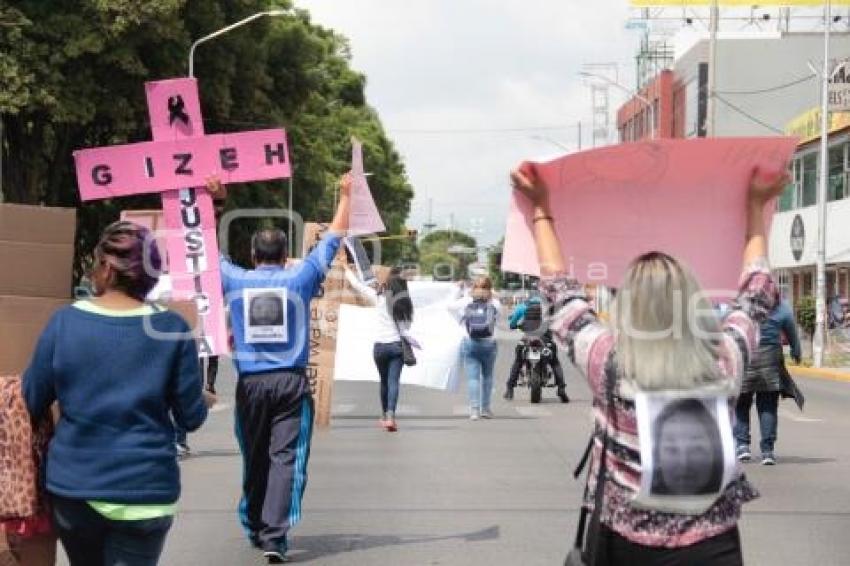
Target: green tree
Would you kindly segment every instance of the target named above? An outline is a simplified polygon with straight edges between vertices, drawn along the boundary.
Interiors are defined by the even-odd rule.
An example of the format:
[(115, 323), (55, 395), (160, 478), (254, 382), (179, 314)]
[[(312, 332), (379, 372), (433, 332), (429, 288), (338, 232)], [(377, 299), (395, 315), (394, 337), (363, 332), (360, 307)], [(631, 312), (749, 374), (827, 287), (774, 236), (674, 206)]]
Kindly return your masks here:
[(476, 253), (458, 253), (452, 249), (470, 248), (474, 250), (477, 246), (476, 241), (473, 237), (458, 231), (441, 230), (430, 233), (419, 241), (419, 255), (422, 275), (429, 276), (433, 275), (435, 279), (444, 280), (456, 280), (467, 277), (468, 266), (476, 260)]
[(504, 274), (501, 268), (502, 259), (504, 244), (504, 236), (497, 243), (488, 250), (488, 267), (491, 278), (495, 289), (502, 289), (504, 286)]
[[(116, 219), (123, 208), (159, 208), (158, 195), (79, 205), (72, 156), (74, 149), (150, 140), (143, 82), (185, 75), (190, 41), (270, 6), (268, 0), (83, 0), (73, 3), (56, 0), (20, 0), (0, 7), (0, 105), (3, 197), (6, 201), (80, 207), (77, 238), (78, 270), (104, 225)], [(346, 39), (312, 23), (306, 11), (294, 9), (288, 1), (277, 2), (288, 14), (274, 19), (262, 19), (198, 48), (195, 64), (207, 132), (224, 132), (280, 126), (287, 128), (294, 166), (294, 209), (306, 220), (329, 220), (333, 212), (335, 179), (349, 167), (351, 134), (363, 140), (365, 165), (371, 173), (370, 185), (390, 234), (401, 232), (413, 195), (400, 157), (385, 132), (375, 111), (365, 102), (365, 76), (350, 69), (350, 50)], [(276, 181), (250, 184), (233, 190), (229, 207), (287, 207), (286, 183)], [(239, 260), (247, 260), (249, 235), (258, 226), (272, 221), (237, 222), (230, 234), (232, 254)], [(385, 257), (394, 261), (401, 257), (404, 242), (390, 241), (384, 248)]]

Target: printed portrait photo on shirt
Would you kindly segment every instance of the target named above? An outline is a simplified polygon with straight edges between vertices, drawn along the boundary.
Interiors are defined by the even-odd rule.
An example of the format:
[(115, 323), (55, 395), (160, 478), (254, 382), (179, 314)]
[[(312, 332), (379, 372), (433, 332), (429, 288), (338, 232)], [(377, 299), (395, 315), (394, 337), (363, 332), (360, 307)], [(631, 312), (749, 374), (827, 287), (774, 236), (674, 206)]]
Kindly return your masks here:
[(653, 507), (681, 506), (682, 512), (695, 507), (708, 507), (719, 495), (734, 472), (735, 462), (728, 403), (725, 395), (698, 397), (659, 393), (639, 393), (636, 398), (636, 408), (641, 455), (641, 467), (642, 479), (638, 502)]
[(653, 429), (655, 467), (652, 486), (652, 493), (663, 495), (701, 495), (718, 491), (722, 480), (723, 463), (720, 433), (712, 409), (699, 399), (683, 399), (666, 404), (655, 419)]
[(245, 339), (246, 343), (268, 342), (277, 343), (286, 342), (287, 338), (286, 318), (287, 298), (285, 289), (244, 289), (244, 301)]

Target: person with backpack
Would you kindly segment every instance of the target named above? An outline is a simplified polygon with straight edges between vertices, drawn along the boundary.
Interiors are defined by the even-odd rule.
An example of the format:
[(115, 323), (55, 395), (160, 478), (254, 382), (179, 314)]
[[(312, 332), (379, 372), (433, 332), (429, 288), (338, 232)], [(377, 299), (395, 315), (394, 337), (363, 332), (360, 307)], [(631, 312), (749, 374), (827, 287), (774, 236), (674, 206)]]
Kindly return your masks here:
[(569, 398), (567, 394), (563, 370), (558, 355), (557, 346), (549, 329), (544, 326), (543, 307), (540, 296), (534, 296), (516, 307), (509, 318), (509, 329), (522, 329), (524, 336), (516, 348), (514, 361), (511, 368), (504, 395), (504, 399), (509, 401), (513, 399), (514, 392), (525, 358), (528, 336), (540, 336), (541, 340), (551, 352), (547, 362), (552, 370), (557, 388), (557, 395), (562, 403), (569, 403)]
[(461, 298), (453, 304), (451, 310), (458, 316), (468, 335), (462, 340), (461, 353), (468, 382), (470, 413), (470, 420), (492, 419), (491, 400), (493, 385), (493, 374), (498, 347), (495, 338), (495, 329), (502, 306), (492, 291), (492, 280), (485, 275), (474, 280), (470, 294)]
[[(580, 529), (567, 563), (626, 565), (710, 564), (714, 566), (741, 566), (743, 561), (738, 523), (743, 505), (759, 497), (755, 489), (747, 480), (731, 453), (731, 468), (716, 492), (702, 493), (697, 507), (689, 497), (665, 497), (664, 506), (634, 503), (647, 488), (644, 465), (652, 466), (654, 452), (641, 449), (646, 441), (670, 453), (658, 455), (673, 463), (667, 471), (691, 466), (674, 464), (708, 444), (714, 454), (718, 444), (695, 427), (667, 426), (661, 413), (654, 423), (657, 439), (641, 434), (640, 412), (645, 396), (672, 393), (686, 400), (708, 389), (714, 390), (713, 420), (717, 423), (728, 414), (759, 340), (759, 326), (773, 309), (778, 296), (768, 263), (764, 209), (783, 191), (789, 176), (782, 171), (754, 171), (744, 209), (736, 212), (747, 217), (746, 239), (741, 242), (743, 265), (737, 298), (730, 313), (720, 322), (693, 274), (679, 261), (662, 251), (645, 252), (630, 263), (618, 294), (611, 326), (602, 323), (587, 300), (581, 284), (568, 272), (549, 202), (549, 190), (532, 165), (525, 163), (511, 173), (513, 188), (531, 202), (534, 239), (541, 272), (540, 291), (554, 307), (551, 329), (556, 339), (571, 352), (572, 361), (586, 378), (592, 392), (595, 433), (588, 450), (590, 465), (579, 525), (590, 525), (584, 533)], [(691, 415), (690, 422), (695, 424), (694, 411), (680, 406), (675, 420)], [(729, 447), (733, 446), (731, 427), (721, 431)], [(684, 490), (686, 481), (671, 491)]]
[(346, 268), (346, 277), (351, 287), (368, 301), (376, 309), (377, 319), (377, 329), (373, 351), (373, 355), (380, 377), (380, 397), (382, 409), (382, 414), (379, 424), (388, 432), (396, 432), (398, 428), (395, 416), (400, 389), (400, 377), (404, 365), (403, 340), (410, 340), (408, 333), (413, 320), (413, 306), (409, 293), (407, 282), (400, 267), (393, 267), (385, 282), (376, 289), (363, 283), (350, 269)]

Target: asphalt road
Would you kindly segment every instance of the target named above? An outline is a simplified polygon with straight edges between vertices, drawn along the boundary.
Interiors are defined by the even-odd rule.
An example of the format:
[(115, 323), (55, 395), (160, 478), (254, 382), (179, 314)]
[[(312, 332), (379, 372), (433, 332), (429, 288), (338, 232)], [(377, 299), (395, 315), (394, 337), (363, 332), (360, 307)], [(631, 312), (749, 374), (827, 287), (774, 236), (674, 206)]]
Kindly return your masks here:
[[(401, 389), (400, 432), (390, 435), (377, 428), (377, 384), (337, 383), (333, 427), (314, 436), (303, 522), (293, 531), (290, 555), (293, 562), (315, 565), (559, 565), (572, 541), (582, 485), (570, 475), (590, 433), (589, 392), (574, 372), (568, 370), (568, 391), (574, 402), (564, 406), (555, 400), (554, 389), (546, 389), (544, 403), (532, 407), (522, 391), (511, 404), (501, 400), (502, 384), (514, 348), (505, 342), (499, 356), (493, 421), (468, 421), (465, 397), (407, 386)], [(807, 397), (806, 412), (801, 414), (791, 402), (781, 404), (777, 467), (747, 466), (747, 473), (763, 496), (747, 506), (740, 526), (747, 565), (850, 565), (850, 414), (850, 384), (803, 379), (799, 382)], [(239, 491), (241, 464), (232, 432), (233, 378), (226, 363), (221, 381), (221, 402), (203, 430), (190, 439), (195, 454), (183, 463), (184, 492), (178, 517), (168, 540), (162, 564), (242, 566), (264, 563), (242, 536), (234, 511)]]

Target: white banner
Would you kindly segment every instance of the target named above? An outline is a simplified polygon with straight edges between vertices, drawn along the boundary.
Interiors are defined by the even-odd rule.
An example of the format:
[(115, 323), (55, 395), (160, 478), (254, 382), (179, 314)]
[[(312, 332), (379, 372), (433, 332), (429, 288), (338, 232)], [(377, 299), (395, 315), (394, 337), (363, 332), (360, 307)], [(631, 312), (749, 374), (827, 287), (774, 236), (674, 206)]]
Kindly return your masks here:
[[(447, 391), (454, 391), (457, 386), (460, 369), (459, 356), (461, 342), (466, 333), (455, 317), (449, 312), (448, 305), (457, 298), (457, 286), (451, 283), (411, 282), (408, 287), (414, 306), (414, 320), (410, 333), (423, 348), (414, 350), (418, 364), (403, 369), (401, 381), (405, 384), (417, 385)], [(375, 340), (376, 316), (375, 307), (360, 307), (344, 304), (340, 306), (334, 380), (379, 382), (379, 377), (373, 358), (373, 348)]]

